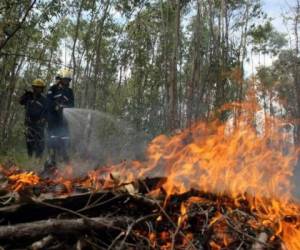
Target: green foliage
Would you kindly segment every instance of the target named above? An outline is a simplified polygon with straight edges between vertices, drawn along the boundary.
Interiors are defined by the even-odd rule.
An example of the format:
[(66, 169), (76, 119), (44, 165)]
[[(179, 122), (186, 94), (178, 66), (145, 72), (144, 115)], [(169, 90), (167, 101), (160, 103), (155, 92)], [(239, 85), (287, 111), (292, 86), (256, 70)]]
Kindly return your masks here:
[[(178, 1), (164, 0), (84, 0), (76, 1), (40, 0), (21, 27), (1, 52), (6, 52), (6, 56), (0, 55), (0, 98), (0, 104), (3, 109), (0, 113), (0, 132), (3, 138), (1, 148), (8, 144), (10, 149), (16, 149), (18, 145), (24, 145), (22, 130), (23, 126), (23, 108), (18, 105), (18, 97), (34, 78), (39, 77), (44, 78), (48, 85), (52, 82), (56, 71), (63, 66), (68, 66), (74, 70), (73, 86), (76, 98), (76, 106), (81, 108), (96, 109), (115, 115), (131, 122), (139, 129), (145, 131), (151, 136), (168, 131), (168, 117), (170, 113), (170, 104), (176, 104), (180, 128), (199, 119), (210, 119), (214, 112), (225, 103), (243, 99), (248, 86), (244, 79), (244, 64), (248, 50), (246, 45), (250, 45), (255, 53), (278, 55), (278, 60), (272, 67), (259, 69), (258, 76), (264, 88), (277, 91), (280, 96), (293, 100), (290, 86), (293, 76), (291, 71), (292, 63), (288, 60), (292, 52), (282, 51), (286, 43), (285, 36), (275, 30), (263, 11), (259, 0), (198, 1), (184, 0)], [(19, 13), (23, 14), (30, 1), (25, 1), (19, 6), (13, 1), (1, 1), (0, 10), (5, 9), (0, 15), (0, 43), (19, 23)], [(176, 73), (175, 85), (176, 95), (172, 103), (171, 79), (174, 75), (172, 71)], [(225, 121), (231, 114), (221, 114)]]
[(257, 74), (258, 77), (261, 83), (264, 87), (266, 89), (271, 89), (274, 85), (278, 78), (276, 74), (273, 73), (275, 73), (271, 68), (267, 67), (262, 67), (258, 69)]
[(261, 53), (266, 54), (270, 53), (275, 56), (279, 53), (280, 49), (286, 45), (287, 41), (284, 34), (275, 31), (270, 21), (268, 21), (263, 25), (258, 25), (257, 27), (253, 27), (249, 34), (252, 38), (251, 42), (253, 45), (253, 51), (258, 52), (263, 52)]
[(250, 33), (253, 39), (253, 43), (255, 44), (259, 44), (264, 42), (268, 40), (269, 34), (273, 31), (273, 27), (270, 21), (269, 21), (263, 25), (258, 25), (258, 27), (254, 28)]

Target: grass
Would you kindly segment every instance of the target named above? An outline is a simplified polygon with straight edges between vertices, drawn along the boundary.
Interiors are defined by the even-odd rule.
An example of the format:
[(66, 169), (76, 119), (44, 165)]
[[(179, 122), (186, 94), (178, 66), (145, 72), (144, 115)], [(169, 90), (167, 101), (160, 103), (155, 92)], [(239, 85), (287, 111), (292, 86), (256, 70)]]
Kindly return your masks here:
[(0, 154), (0, 164), (6, 166), (16, 165), (17, 167), (30, 171), (41, 171), (43, 168), (44, 163), (46, 159), (46, 155), (41, 159), (37, 159), (28, 157), (26, 150), (27, 149), (21, 149), (17, 150), (16, 148), (5, 153)]

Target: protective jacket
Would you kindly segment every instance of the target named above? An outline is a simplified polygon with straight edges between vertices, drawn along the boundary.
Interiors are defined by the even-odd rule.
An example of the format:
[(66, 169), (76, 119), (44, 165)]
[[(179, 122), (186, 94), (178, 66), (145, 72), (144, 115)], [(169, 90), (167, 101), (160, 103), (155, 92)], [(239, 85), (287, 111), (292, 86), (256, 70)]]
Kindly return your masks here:
[(63, 119), (62, 112), (63, 108), (70, 108), (74, 107), (74, 96), (73, 91), (71, 88), (67, 87), (60, 87), (60, 86), (56, 84), (51, 87), (48, 91), (47, 95), (48, 105), (48, 123), (50, 128), (58, 126), (58, 127), (62, 126)]
[(48, 107), (48, 145), (50, 152), (52, 162), (55, 162), (61, 158), (68, 163), (69, 159), (67, 152), (69, 141), (69, 130), (67, 121), (63, 118), (63, 108), (70, 108), (74, 107), (74, 96), (73, 91), (70, 87), (62, 86), (56, 84), (51, 87), (48, 91), (47, 95)]
[(46, 97), (42, 94), (40, 94), (34, 95), (32, 91), (28, 91), (20, 97), (20, 104), (25, 106), (25, 125), (29, 126), (35, 124), (44, 122), (46, 118), (47, 114), (47, 101)]
[(46, 97), (42, 94), (38, 94), (34, 95), (33, 92), (28, 91), (23, 95), (21, 96), (20, 100), (20, 104), (25, 106), (25, 134), (27, 150), (28, 155), (31, 156), (35, 155), (37, 157), (41, 157), (43, 153), (45, 146), (44, 130), (45, 128), (47, 112), (47, 101)]

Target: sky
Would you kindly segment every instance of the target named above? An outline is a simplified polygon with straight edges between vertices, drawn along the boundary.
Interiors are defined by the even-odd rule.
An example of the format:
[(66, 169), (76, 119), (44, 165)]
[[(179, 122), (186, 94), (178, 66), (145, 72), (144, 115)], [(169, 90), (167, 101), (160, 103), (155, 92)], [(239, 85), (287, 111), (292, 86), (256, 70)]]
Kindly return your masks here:
[(273, 18), (273, 23), (274, 27), (278, 29), (279, 31), (283, 32), (286, 30), (283, 24), (282, 20), (282, 14), (288, 10), (289, 9), (288, 4), (292, 4), (293, 0), (263, 0), (262, 3), (264, 11), (271, 17)]

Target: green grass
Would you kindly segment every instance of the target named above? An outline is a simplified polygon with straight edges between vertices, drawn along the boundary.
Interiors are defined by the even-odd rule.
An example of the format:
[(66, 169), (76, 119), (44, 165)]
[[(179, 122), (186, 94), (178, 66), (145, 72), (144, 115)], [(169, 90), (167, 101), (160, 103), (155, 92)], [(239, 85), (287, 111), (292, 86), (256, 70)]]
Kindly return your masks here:
[(12, 165), (15, 165), (21, 169), (27, 170), (30, 171), (41, 171), (43, 168), (44, 163), (46, 159), (46, 155), (41, 159), (40, 160), (33, 158), (28, 157), (25, 149), (21, 149), (19, 150), (13, 149), (6, 153), (4, 153), (0, 154), (0, 164), (4, 165), (4, 166), (8, 167)]

